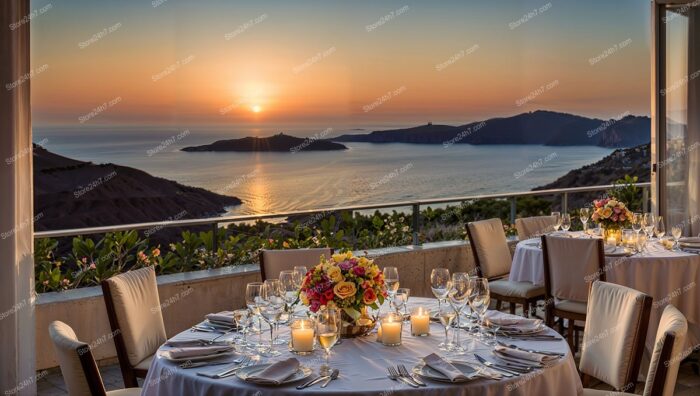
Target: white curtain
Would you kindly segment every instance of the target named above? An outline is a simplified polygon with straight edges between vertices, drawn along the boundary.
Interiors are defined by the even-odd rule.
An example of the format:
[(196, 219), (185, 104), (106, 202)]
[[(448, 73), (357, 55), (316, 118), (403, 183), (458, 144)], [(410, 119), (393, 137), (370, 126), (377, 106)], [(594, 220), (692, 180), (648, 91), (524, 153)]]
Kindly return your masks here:
[(16, 25), (30, 14), (29, 0), (2, 0), (0, 5), (0, 57), (2, 64), (0, 68), (0, 165), (0, 343), (0, 390), (3, 394), (36, 395), (34, 308), (33, 219), (30, 94), (30, 79), (24, 77), (30, 75), (29, 47), (29, 22)]

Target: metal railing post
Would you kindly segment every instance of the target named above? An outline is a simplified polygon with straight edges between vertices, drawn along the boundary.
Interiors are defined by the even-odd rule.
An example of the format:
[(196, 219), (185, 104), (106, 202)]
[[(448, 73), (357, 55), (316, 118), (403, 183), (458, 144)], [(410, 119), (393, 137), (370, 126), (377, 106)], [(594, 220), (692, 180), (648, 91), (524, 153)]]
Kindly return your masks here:
[(412, 241), (414, 246), (419, 246), (420, 217), (420, 204), (412, 204)]
[(212, 226), (213, 233), (212, 246), (212, 250), (217, 253), (219, 245), (218, 242), (218, 223), (213, 223)]
[(648, 189), (645, 185), (643, 188), (642, 186), (642, 207), (643, 213), (647, 213), (648, 211), (648, 207), (649, 193)]
[(510, 225), (515, 224), (516, 212), (517, 205), (516, 204), (516, 197), (512, 197), (514, 198), (511, 198), (510, 207)]
[(566, 213), (568, 213), (568, 192), (564, 192), (562, 195), (562, 209), (561, 211), (562, 215)]

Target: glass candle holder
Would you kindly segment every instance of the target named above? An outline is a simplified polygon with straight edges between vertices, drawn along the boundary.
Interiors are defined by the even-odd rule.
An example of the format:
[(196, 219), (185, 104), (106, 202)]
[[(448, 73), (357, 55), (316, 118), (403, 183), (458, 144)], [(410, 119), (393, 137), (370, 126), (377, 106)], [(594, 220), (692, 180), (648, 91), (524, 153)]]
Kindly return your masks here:
[(423, 307), (417, 307), (412, 310), (410, 317), (411, 331), (412, 336), (428, 336), (430, 332), (430, 315), (429, 310)]
[(636, 245), (636, 232), (633, 231), (635, 230), (629, 229), (623, 229), (622, 232), (622, 246), (627, 248), (631, 248), (633, 249)]
[(291, 331), (290, 350), (296, 354), (305, 355), (312, 353), (314, 349), (315, 335), (315, 328), (313, 320), (307, 319), (296, 319), (290, 326)]
[(381, 329), (381, 341), (384, 346), (397, 346), (401, 345), (402, 335), (403, 317), (394, 313), (389, 313), (381, 321), (380, 325)]

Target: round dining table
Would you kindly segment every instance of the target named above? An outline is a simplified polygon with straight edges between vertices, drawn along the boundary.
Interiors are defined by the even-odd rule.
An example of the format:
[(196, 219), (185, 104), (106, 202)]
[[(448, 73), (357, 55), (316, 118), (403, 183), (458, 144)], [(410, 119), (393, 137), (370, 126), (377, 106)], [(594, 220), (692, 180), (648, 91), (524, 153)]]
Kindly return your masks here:
[[(700, 343), (700, 255), (679, 250), (669, 250), (656, 240), (647, 242), (646, 251), (628, 256), (606, 256), (604, 269), (606, 281), (629, 287), (645, 293), (653, 298), (652, 306), (646, 343), (645, 366), (653, 349), (656, 333), (663, 309), (669, 304), (675, 305), (688, 319), (688, 336), (686, 340), (686, 348), (697, 347)], [(544, 275), (543, 252), (541, 248), (541, 239), (535, 238), (518, 242), (515, 249), (509, 279), (511, 281), (525, 281), (544, 286)], [(578, 238), (590, 238), (582, 232), (568, 232), (568, 236)]]
[[(400, 395), (405, 394), (436, 395), (577, 395), (582, 393), (582, 386), (573, 358), (565, 341), (552, 329), (545, 329), (546, 334), (557, 335), (555, 340), (507, 339), (509, 343), (535, 350), (556, 352), (564, 355), (543, 368), (515, 377), (497, 379), (477, 378), (461, 383), (447, 383), (423, 379), (427, 386), (415, 388), (387, 378), (387, 367), (402, 364), (410, 370), (425, 356), (435, 353), (448, 360), (466, 362), (474, 367), (482, 369), (474, 354), (478, 354), (490, 359), (493, 348), (464, 330), (460, 330), (463, 343), (467, 350), (464, 354), (458, 355), (438, 350), (438, 344), (444, 340), (444, 327), (438, 322), (430, 323), (430, 336), (418, 337), (411, 336), (409, 323), (405, 321), (402, 333), (402, 344), (398, 346), (385, 346), (378, 342), (375, 332), (363, 337), (343, 339), (341, 343), (333, 347), (329, 365), (340, 370), (340, 375), (324, 389), (317, 385), (297, 391), (296, 386), (305, 381), (279, 386), (265, 386), (249, 383), (234, 376), (217, 379), (200, 376), (198, 372), (211, 374), (219, 372), (227, 366), (207, 366), (196, 368), (182, 368), (161, 355), (170, 348), (162, 346), (153, 360), (143, 385), (142, 394), (147, 396), (164, 395), (208, 395), (212, 396), (235, 395), (259, 396), (316, 394), (333, 395)], [(262, 362), (271, 363), (296, 356), (301, 365), (311, 368), (316, 374), (325, 360), (324, 352), (318, 346), (311, 355), (299, 356), (289, 351), (287, 345), (276, 345), (276, 349), (282, 352), (281, 356), (262, 358)], [(438, 306), (435, 299), (410, 297), (407, 308), (420, 306), (434, 310)], [(210, 337), (215, 335), (187, 330), (172, 338), (176, 340)], [(289, 326), (280, 326), (279, 338), (289, 339)], [(238, 334), (230, 334), (227, 339), (238, 338)]]

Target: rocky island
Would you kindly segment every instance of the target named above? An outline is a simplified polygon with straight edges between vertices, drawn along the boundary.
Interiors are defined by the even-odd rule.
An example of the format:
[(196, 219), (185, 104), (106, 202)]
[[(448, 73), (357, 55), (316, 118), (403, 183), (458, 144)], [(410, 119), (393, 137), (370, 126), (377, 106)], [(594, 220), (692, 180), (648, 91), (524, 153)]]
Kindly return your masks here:
[(184, 147), (181, 151), (194, 152), (202, 152), (206, 151), (223, 152), (286, 152), (295, 153), (301, 151), (322, 151), (347, 150), (346, 146), (342, 144), (323, 139), (307, 138), (301, 138), (280, 133), (276, 135), (268, 137), (247, 137), (238, 139), (220, 140), (208, 145)]

